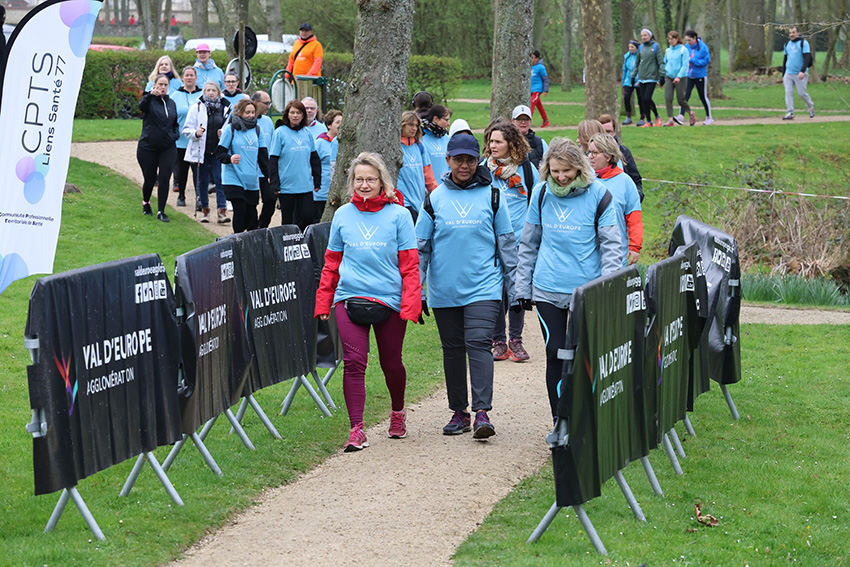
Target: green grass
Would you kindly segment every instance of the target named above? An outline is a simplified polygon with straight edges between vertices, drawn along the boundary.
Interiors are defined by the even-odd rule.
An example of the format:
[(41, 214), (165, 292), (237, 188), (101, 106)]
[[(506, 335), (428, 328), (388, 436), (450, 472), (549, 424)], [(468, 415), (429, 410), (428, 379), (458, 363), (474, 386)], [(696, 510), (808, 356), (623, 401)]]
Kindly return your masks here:
[[(687, 457), (681, 460), (684, 476), (675, 476), (662, 448), (652, 452), (650, 459), (666, 497), (654, 496), (639, 463), (633, 463), (623, 472), (648, 520), (647, 525), (636, 522), (614, 480), (605, 483), (602, 496), (584, 505), (609, 554), (606, 559), (596, 554), (571, 509), (562, 511), (537, 544), (524, 543), (555, 498), (551, 464), (519, 485), (457, 551), (454, 565), (639, 565), (709, 565), (713, 566), (794, 564), (808, 566), (850, 564), (850, 512), (846, 485), (849, 469), (846, 420), (850, 403), (845, 395), (850, 344), (850, 328), (838, 326), (789, 326), (743, 325), (742, 330), (742, 382), (729, 387), (743, 419), (733, 422), (717, 386), (699, 398), (692, 419), (698, 437), (687, 438), (679, 425)], [(694, 521), (694, 503), (721, 522), (711, 529)]]
[(72, 142), (120, 141), (138, 139), (141, 133), (142, 123), (141, 119), (75, 119)]
[[(338, 450), (348, 435), (349, 424), (343, 408), (330, 419), (324, 418), (304, 390), (300, 391), (287, 417), (279, 416), (278, 407), (289, 388), (289, 382), (262, 390), (256, 396), (285, 440), (274, 441), (251, 411), (245, 416), (245, 429), (258, 449), (254, 453), (244, 448), (236, 437), (228, 435), (225, 423), (216, 424), (206, 443), (224, 472), (222, 479), (212, 474), (192, 447), (186, 448), (168, 474), (186, 504), (183, 508), (173, 505), (150, 468), (146, 467), (129, 498), (117, 497), (133, 463), (129, 460), (81, 481), (78, 488), (107, 537), (107, 542), (94, 541), (76, 509), (70, 504), (53, 535), (41, 534), (59, 495), (33, 496), (33, 477), (30, 435), (23, 430), (30, 417), (26, 372), (29, 356), (22, 344), (29, 296), (35, 276), (13, 283), (0, 297), (0, 386), (4, 411), (0, 415), (0, 477), (4, 480), (0, 500), (0, 548), (4, 549), (0, 565), (149, 565), (167, 562), (210, 530), (226, 522), (235, 512), (253, 504), (264, 488), (288, 482)], [(151, 252), (161, 254), (170, 275), (177, 255), (212, 241), (215, 236), (185, 216), (170, 210), (172, 221), (168, 226), (140, 214), (138, 187), (103, 167), (72, 160), (69, 177), (84, 193), (65, 197), (55, 272)], [(433, 322), (429, 319), (425, 327), (410, 325), (405, 343), (405, 361), (409, 374), (417, 378), (408, 382), (407, 399), (412, 402), (432, 394), (442, 383), (440, 359), (431, 355), (439, 347)], [(367, 375), (368, 401), (365, 419), (369, 425), (387, 417), (390, 405), (373, 345)], [(332, 397), (342, 407), (341, 374), (328, 384)], [(167, 446), (155, 452), (161, 461), (167, 452)]]

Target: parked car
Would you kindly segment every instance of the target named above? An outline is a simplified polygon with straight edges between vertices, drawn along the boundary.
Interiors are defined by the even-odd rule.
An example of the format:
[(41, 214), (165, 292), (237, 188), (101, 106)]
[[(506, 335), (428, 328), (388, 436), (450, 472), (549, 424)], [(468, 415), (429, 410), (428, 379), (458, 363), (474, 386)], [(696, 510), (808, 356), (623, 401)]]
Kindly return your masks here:
[[(268, 35), (257, 35), (257, 53), (287, 53), (291, 52), (292, 43), (288, 45), (282, 42), (268, 41)], [(186, 51), (194, 51), (198, 44), (205, 43), (209, 45), (212, 51), (226, 51), (225, 39), (221, 38), (200, 38), (187, 40), (183, 48)]]

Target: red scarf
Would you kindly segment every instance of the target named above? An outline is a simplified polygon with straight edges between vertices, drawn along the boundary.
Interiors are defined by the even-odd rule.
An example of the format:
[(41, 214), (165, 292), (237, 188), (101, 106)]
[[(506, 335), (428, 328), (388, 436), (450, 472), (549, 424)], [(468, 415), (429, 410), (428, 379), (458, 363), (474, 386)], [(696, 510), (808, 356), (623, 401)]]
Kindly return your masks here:
[[(508, 188), (516, 188), (521, 195), (527, 196), (526, 188), (523, 187), (522, 183), (522, 179), (519, 173), (519, 168), (516, 173), (508, 178)], [(494, 161), (497, 165), (497, 168), (492, 172), (495, 176), (503, 179), (501, 174), (504, 166), (500, 161), (494, 159)]]
[(620, 174), (624, 171), (616, 165), (610, 165), (605, 168), (596, 171), (597, 175), (600, 179), (608, 179)]
[(351, 201), (360, 211), (367, 212), (376, 212), (381, 210), (386, 205), (390, 203), (399, 203), (398, 197), (392, 200), (388, 199), (384, 193), (373, 199), (364, 199), (358, 194), (356, 193), (352, 196)]

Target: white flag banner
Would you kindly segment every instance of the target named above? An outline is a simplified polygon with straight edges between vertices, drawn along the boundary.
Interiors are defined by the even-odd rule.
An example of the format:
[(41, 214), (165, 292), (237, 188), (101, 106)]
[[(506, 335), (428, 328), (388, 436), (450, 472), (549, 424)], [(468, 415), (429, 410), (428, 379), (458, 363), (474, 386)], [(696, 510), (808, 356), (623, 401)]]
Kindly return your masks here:
[(0, 293), (14, 281), (32, 274), (52, 272), (61, 221), (62, 202), (70, 155), (74, 115), (87, 53), (102, 2), (90, 0), (49, 0), (30, 11), (16, 28), (8, 43), (0, 96), (0, 227)]

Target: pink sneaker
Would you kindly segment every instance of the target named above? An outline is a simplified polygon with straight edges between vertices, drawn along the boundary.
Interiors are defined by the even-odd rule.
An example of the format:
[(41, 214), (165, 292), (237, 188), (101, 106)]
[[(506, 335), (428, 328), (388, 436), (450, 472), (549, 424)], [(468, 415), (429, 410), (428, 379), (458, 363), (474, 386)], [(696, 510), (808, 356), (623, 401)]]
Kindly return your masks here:
[(509, 351), (511, 352), (510, 359), (515, 362), (521, 362), (525, 361), (529, 359), (529, 355), (526, 350), (525, 350), (521, 339), (512, 339), (509, 344)]
[(388, 437), (394, 439), (401, 439), (406, 437), (406, 413), (405, 409), (400, 411), (391, 411), (390, 419), (390, 423), (388, 431)]
[(349, 439), (344, 448), (344, 452), (353, 452), (361, 450), (369, 446), (366, 436), (363, 430), (363, 424), (360, 423), (351, 428)]

